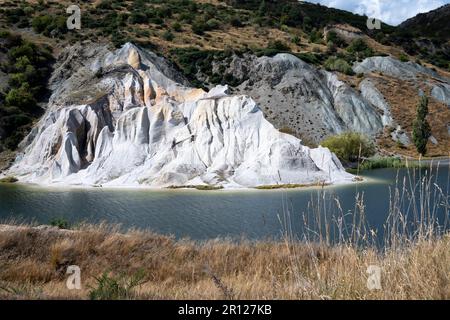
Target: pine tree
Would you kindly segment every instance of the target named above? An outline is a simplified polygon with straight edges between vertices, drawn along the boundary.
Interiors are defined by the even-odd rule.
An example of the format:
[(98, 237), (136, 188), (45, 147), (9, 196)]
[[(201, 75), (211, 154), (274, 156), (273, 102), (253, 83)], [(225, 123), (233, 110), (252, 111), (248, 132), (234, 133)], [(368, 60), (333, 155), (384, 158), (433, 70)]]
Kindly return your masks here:
[(413, 123), (413, 130), (412, 134), (413, 140), (417, 150), (421, 155), (425, 155), (427, 150), (427, 142), (431, 135), (431, 128), (429, 124), (426, 119), (428, 112), (428, 99), (425, 95), (422, 96), (419, 104), (417, 108), (417, 113), (415, 121)]

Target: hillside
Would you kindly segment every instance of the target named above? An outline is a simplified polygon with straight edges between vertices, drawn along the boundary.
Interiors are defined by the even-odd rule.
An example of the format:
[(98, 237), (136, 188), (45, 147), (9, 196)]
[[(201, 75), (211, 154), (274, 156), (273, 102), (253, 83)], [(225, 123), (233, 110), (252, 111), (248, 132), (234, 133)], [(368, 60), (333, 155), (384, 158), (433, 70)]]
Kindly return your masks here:
[(444, 6), (427, 13), (420, 14), (402, 23), (392, 36), (394, 42), (402, 46), (409, 54), (416, 55), (442, 68), (449, 68), (450, 54), (450, 3)]
[[(11, 1), (2, 1), (0, 12), (0, 26), (3, 42), (19, 37), (21, 43), (2, 46), (0, 76), (3, 80), (0, 89), (0, 118), (1, 124), (0, 163), (9, 163), (19, 143), (49, 106), (48, 99), (54, 88), (47, 92), (36, 87), (31, 97), (19, 96), (20, 101), (7, 103), (6, 98), (14, 87), (14, 79), (24, 79), (26, 72), (14, 66), (17, 62), (12, 52), (21, 46), (29, 46), (43, 58), (29, 63), (31, 68), (50, 68), (54, 59), (65, 68), (57, 73), (62, 80), (70, 76), (84, 64), (72, 58), (73, 53), (67, 52), (81, 43), (88, 45), (93, 43), (112, 51), (128, 42), (159, 56), (191, 86), (209, 90), (218, 85), (229, 85), (231, 94), (250, 95), (262, 109), (265, 118), (279, 130), (293, 135), (312, 147), (317, 146), (326, 137), (346, 131), (358, 131), (376, 140), (380, 154), (399, 154), (407, 156), (418, 156), (411, 142), (411, 128), (420, 94), (425, 93), (431, 97), (429, 120), (432, 126), (433, 139), (429, 142), (429, 156), (446, 156), (450, 148), (448, 134), (450, 126), (449, 103), (450, 97), (448, 44), (440, 33), (433, 37), (432, 31), (440, 25), (445, 31), (445, 15), (448, 11), (448, 6), (427, 15), (417, 17), (396, 28), (383, 24), (381, 31), (369, 31), (365, 25), (367, 18), (344, 11), (313, 4), (288, 0), (282, 1), (231, 0), (222, 2), (215, 0), (124, 1), (106, 0), (80, 3), (82, 15), (82, 30), (67, 30), (65, 9), (71, 1)], [(422, 33), (408, 32), (407, 24), (417, 31), (425, 16), (429, 21)], [(32, 111), (23, 109), (30, 104), (27, 99), (37, 106)], [(39, 74), (47, 79), (52, 78), (45, 72)], [(29, 86), (35, 80), (27, 79)], [(23, 147), (32, 141), (25, 141)]]
[(411, 32), (416, 36), (434, 38), (445, 40), (450, 40), (450, 34), (449, 30), (450, 24), (449, 20), (450, 18), (450, 3), (439, 8), (434, 10), (427, 13), (423, 13), (416, 16), (403, 22), (399, 27), (401, 29), (407, 29)]

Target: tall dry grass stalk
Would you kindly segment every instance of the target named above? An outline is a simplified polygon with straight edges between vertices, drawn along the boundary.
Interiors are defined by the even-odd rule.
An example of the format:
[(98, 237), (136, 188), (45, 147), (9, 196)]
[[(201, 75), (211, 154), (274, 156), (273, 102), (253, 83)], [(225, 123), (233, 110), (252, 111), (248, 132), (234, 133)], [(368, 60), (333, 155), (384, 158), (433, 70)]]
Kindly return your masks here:
[[(136, 230), (121, 233), (119, 228), (105, 225), (82, 225), (73, 230), (61, 230), (49, 227), (15, 226), (0, 226), (0, 297), (6, 299), (41, 299), (60, 298), (77, 299), (100, 298), (167, 299), (450, 299), (450, 236), (446, 233), (449, 215), (448, 188), (436, 184), (435, 175), (437, 169), (432, 167), (427, 171), (410, 172), (404, 179), (399, 179), (390, 192), (390, 211), (381, 237), (367, 222), (364, 203), (364, 194), (356, 194), (353, 211), (345, 212), (338, 198), (323, 189), (313, 196), (304, 213), (295, 215), (286, 195), (279, 218), (285, 234), (284, 241), (236, 241), (218, 239), (200, 243), (187, 240), (180, 240)], [(67, 265), (79, 265), (82, 272), (82, 290), (68, 290), (65, 286)], [(380, 266), (382, 290), (369, 290), (367, 286), (367, 268), (372, 265)], [(304, 232), (299, 237), (297, 224), (302, 224)]]
[[(322, 188), (312, 195), (305, 211), (301, 214), (300, 221), (302, 231), (299, 236), (293, 229), (295, 214), (285, 199), (282, 214), (279, 218), (284, 230), (285, 245), (288, 252), (294, 279), (298, 286), (309, 287), (317, 298), (383, 298), (394, 299), (423, 298), (429, 299), (434, 298), (450, 299), (450, 250), (448, 246), (450, 169), (445, 187), (437, 183), (440, 165), (433, 166), (432, 162), (425, 170), (422, 163), (416, 164), (407, 170), (407, 174), (401, 179), (398, 170), (394, 187), (389, 189), (389, 213), (381, 231), (371, 227), (366, 216), (363, 193), (356, 192), (353, 210), (345, 212), (338, 197)], [(384, 290), (367, 292), (360, 280), (368, 277), (364, 274), (370, 264), (378, 266), (384, 271)], [(313, 273), (302, 270), (304, 248), (309, 248), (313, 269)], [(332, 261), (326, 256), (331, 250), (340, 253)], [(317, 248), (322, 248), (321, 255), (317, 256)], [(298, 242), (304, 244), (299, 252)], [(315, 274), (314, 281), (309, 280)], [(323, 260), (328, 260), (324, 266)]]

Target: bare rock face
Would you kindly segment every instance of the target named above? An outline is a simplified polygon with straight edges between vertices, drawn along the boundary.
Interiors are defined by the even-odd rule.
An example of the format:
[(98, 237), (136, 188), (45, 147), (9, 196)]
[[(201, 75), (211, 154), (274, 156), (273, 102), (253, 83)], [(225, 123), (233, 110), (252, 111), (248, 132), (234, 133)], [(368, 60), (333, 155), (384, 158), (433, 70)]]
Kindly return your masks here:
[[(417, 83), (425, 80), (431, 89), (431, 96), (437, 100), (450, 106), (450, 79), (440, 75), (435, 71), (413, 62), (402, 62), (391, 57), (372, 57), (366, 59), (360, 63), (355, 64), (353, 70), (357, 73), (362, 73), (366, 74), (372, 72), (379, 72), (398, 79), (410, 81)], [(369, 83), (365, 83), (366, 86)], [(379, 102), (375, 104), (381, 104)]]
[(350, 42), (355, 39), (362, 38), (364, 37), (364, 33), (359, 29), (356, 28), (349, 25), (341, 24), (337, 24), (339, 25), (333, 25), (325, 27), (324, 32), (324, 40), (326, 40), (329, 32), (334, 32), (341, 38), (348, 42)]
[(409, 79), (415, 79), (420, 74), (431, 76), (436, 78), (440, 78), (437, 72), (422, 66), (413, 62), (402, 62), (392, 57), (370, 57), (361, 62), (356, 64), (353, 69), (356, 73), (381, 72), (385, 74), (396, 78), (408, 80)]
[(431, 95), (437, 100), (447, 104), (450, 108), (450, 84), (448, 83), (438, 83), (433, 85), (432, 84), (432, 88)]
[[(351, 181), (353, 177), (345, 171), (336, 156), (325, 148), (311, 149), (302, 145), (299, 139), (279, 132), (264, 117), (259, 105), (248, 95), (229, 95), (227, 87), (218, 86), (208, 92), (189, 87), (186, 80), (161, 58), (129, 43), (113, 53), (101, 45), (88, 45), (70, 48), (64, 52), (52, 79), (53, 94), (45, 115), (22, 144), (23, 150), (8, 173), (17, 177), (22, 181), (43, 184), (54, 184), (158, 187), (192, 185), (215, 185), (227, 187), (248, 187), (271, 184), (310, 183), (324, 182), (331, 183)], [(301, 88), (304, 98), (313, 101), (311, 114), (317, 113), (326, 120), (326, 125), (337, 132), (350, 125), (372, 132), (382, 121), (370, 113), (361, 113), (365, 101), (361, 98), (347, 98), (349, 89), (330, 75), (319, 73), (298, 59), (281, 56), (272, 61), (260, 61), (258, 65), (266, 75), (257, 90), (264, 90), (265, 86), (279, 86), (280, 90), (292, 86), (287, 82), (296, 77), (308, 80), (305, 84), (300, 81), (291, 84)], [(342, 117), (336, 117), (330, 108), (340, 105)], [(351, 111), (357, 120), (343, 116)], [(312, 92), (310, 86), (321, 89)], [(346, 109), (349, 103), (354, 107)]]
[(368, 77), (360, 83), (359, 87), (362, 97), (363, 97), (379, 110), (382, 115), (381, 121), (383, 126), (393, 126), (394, 122), (391, 113), (390, 107), (385, 98), (376, 87), (374, 83)]
[(269, 121), (279, 128), (287, 127), (301, 136), (318, 143), (328, 136), (348, 131), (357, 131), (373, 136), (383, 128), (382, 117), (375, 106), (357, 91), (338, 79), (335, 74), (316, 68), (290, 54), (279, 54), (273, 57), (263, 57), (252, 59), (235, 61), (233, 75), (239, 79), (241, 70), (246, 70), (247, 80), (237, 88), (238, 92), (245, 93), (253, 97), (262, 108)]

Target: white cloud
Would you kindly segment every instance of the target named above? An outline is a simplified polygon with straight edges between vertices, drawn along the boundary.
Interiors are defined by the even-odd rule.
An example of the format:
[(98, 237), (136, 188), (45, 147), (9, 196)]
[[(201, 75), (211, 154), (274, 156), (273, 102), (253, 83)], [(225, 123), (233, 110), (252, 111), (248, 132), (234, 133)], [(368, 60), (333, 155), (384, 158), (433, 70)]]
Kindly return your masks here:
[(377, 18), (391, 25), (397, 25), (409, 18), (421, 13), (430, 11), (448, 3), (450, 3), (450, 0), (311, 0), (308, 2), (320, 3), (326, 6), (342, 9), (354, 12), (362, 15), (365, 14), (370, 17)]

